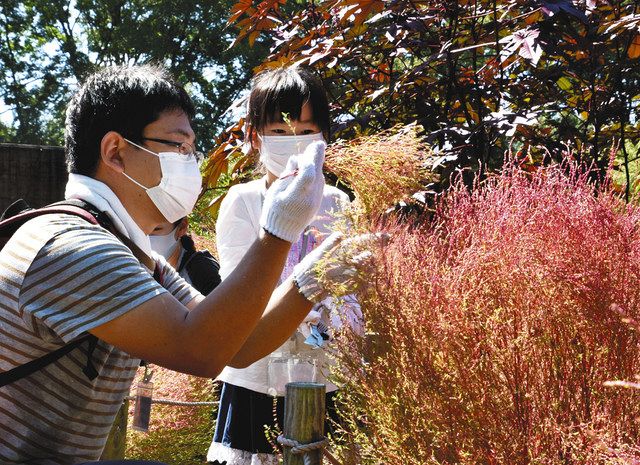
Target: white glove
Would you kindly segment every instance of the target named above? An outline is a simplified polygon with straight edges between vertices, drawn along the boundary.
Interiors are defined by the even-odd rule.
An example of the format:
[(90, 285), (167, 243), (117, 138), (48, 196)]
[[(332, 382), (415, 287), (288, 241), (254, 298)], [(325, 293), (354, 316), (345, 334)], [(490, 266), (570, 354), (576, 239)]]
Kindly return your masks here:
[(322, 200), (324, 181), (322, 170), (326, 145), (325, 141), (315, 141), (308, 146), (303, 154), (290, 157), (283, 175), (271, 185), (266, 194), (259, 225), (272, 235), (292, 243), (298, 240), (306, 226), (311, 223), (319, 208)]
[[(373, 254), (369, 249), (377, 244), (382, 245), (389, 236), (381, 234), (364, 234), (345, 239), (341, 233), (334, 232), (300, 262), (294, 267), (293, 274), (294, 282), (302, 293), (309, 301), (317, 303), (327, 297), (328, 293), (321, 282), (320, 277), (321, 273), (324, 282), (334, 284), (346, 284), (345, 294), (353, 292), (353, 287), (359, 284), (357, 279), (358, 269), (366, 265), (371, 261)], [(317, 266), (318, 262), (322, 262), (323, 269), (319, 270)]]

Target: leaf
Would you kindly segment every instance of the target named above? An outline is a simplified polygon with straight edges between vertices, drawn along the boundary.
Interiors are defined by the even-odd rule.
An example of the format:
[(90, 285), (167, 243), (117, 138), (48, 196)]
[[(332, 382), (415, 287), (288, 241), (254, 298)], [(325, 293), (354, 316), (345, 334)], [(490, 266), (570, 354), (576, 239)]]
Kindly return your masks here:
[(254, 44), (256, 39), (259, 35), (260, 32), (257, 30), (250, 32), (248, 39), (250, 47), (253, 47)]
[(231, 169), (231, 173), (241, 172), (246, 167), (248, 162), (250, 161), (251, 157), (248, 153), (239, 158), (236, 162)]
[(540, 59), (542, 52), (542, 48), (538, 45), (533, 43), (533, 40), (528, 39), (528, 40), (523, 41), (519, 53), (523, 58), (531, 60), (531, 63), (534, 67)]
[(229, 164), (228, 156), (228, 152), (224, 158), (221, 158), (213, 163), (211, 167), (210, 173), (208, 174), (207, 181), (208, 186), (216, 187), (218, 184), (221, 175), (228, 170), (228, 162)]
[(512, 36), (511, 43), (511, 47), (519, 47), (519, 55), (524, 58), (531, 60), (531, 64), (535, 66), (540, 58), (542, 51), (541, 47), (535, 42), (540, 33), (538, 29), (528, 27), (519, 31), (516, 31)]
[(567, 91), (571, 89), (572, 87), (571, 81), (567, 78), (565, 77), (561, 77), (556, 83), (561, 89)]
[(231, 15), (228, 20), (228, 24), (232, 24), (236, 22), (242, 15), (246, 13), (248, 9), (252, 7), (252, 0), (241, 0), (232, 7), (231, 11)]
[(212, 199), (209, 204), (208, 207), (211, 207), (217, 204), (219, 204), (226, 195), (226, 193), (223, 193)]
[(478, 113), (473, 109), (472, 105), (468, 102), (467, 101), (466, 106), (467, 110), (473, 121), (477, 124), (481, 121), (480, 120)]
[(228, 192), (225, 192), (216, 197), (209, 203), (208, 208), (209, 213), (212, 217), (216, 216), (220, 208), (222, 202), (226, 196)]
[(640, 57), (640, 34), (637, 34), (634, 38), (634, 39), (629, 48), (627, 52), (628, 57), (632, 59), (634, 59)]
[(532, 13), (525, 17), (525, 24), (530, 25), (536, 23), (542, 19), (543, 15), (540, 9), (533, 11)]
[(377, 82), (388, 82), (390, 79), (390, 69), (388, 63), (380, 63), (377, 68), (373, 68), (370, 73), (372, 79)]

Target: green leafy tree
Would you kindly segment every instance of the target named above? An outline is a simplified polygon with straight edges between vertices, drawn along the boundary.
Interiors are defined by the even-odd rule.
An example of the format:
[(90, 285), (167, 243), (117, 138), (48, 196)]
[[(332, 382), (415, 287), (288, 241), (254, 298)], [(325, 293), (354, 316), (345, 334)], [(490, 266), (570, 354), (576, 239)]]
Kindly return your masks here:
[[(2, 80), (2, 98), (5, 104), (13, 110), (15, 125), (11, 128), (6, 128), (0, 134), (3, 140), (9, 140), (33, 143), (43, 138), (43, 128), (39, 125), (37, 116), (43, 112), (49, 97), (47, 89), (52, 83), (44, 76), (50, 68), (50, 64), (46, 64), (38, 39), (32, 34), (31, 26), (35, 20), (35, 12), (20, 2), (10, 0), (1, 4), (0, 9), (0, 31), (2, 43), (0, 50), (0, 76)], [(42, 79), (41, 84), (37, 82), (38, 78)]]
[(0, 48), (1, 97), (14, 114), (12, 131), (0, 132), (3, 141), (61, 144), (66, 102), (75, 85), (97, 66), (158, 62), (168, 67), (190, 92), (197, 103), (196, 130), (201, 147), (208, 148), (214, 136), (229, 121), (225, 111), (247, 86), (253, 67), (261, 62), (267, 53), (263, 46), (228, 48), (235, 35), (234, 28), (227, 28), (227, 16), (233, 2), (226, 0), (214, 2), (163, 0), (146, 1), (136, 0), (78, 0), (73, 3), (61, 0), (34, 0), (22, 2), (8, 0), (0, 8), (0, 26), (4, 32)]

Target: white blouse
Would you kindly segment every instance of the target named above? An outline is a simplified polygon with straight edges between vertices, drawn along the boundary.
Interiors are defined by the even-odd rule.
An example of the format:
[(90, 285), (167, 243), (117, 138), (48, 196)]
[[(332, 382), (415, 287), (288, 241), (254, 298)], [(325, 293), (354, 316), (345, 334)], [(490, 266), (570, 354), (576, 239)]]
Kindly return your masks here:
[[(275, 395), (284, 395), (283, 388), (285, 383), (289, 381), (293, 369), (300, 376), (305, 376), (304, 371), (312, 367), (304, 368), (304, 361), (311, 363), (315, 361), (317, 382), (326, 384), (328, 393), (338, 388), (327, 381), (328, 367), (331, 362), (325, 351), (326, 345), (321, 348), (316, 348), (304, 343), (304, 337), (299, 330), (294, 335), (270, 355), (259, 360), (246, 368), (240, 369), (226, 367), (217, 378), (222, 381), (258, 392)], [(221, 206), (216, 226), (217, 249), (220, 261), (220, 274), (222, 281), (233, 271), (253, 243), (258, 238), (260, 230), (259, 220), (266, 190), (266, 177), (231, 187)], [(325, 185), (322, 202), (317, 215), (309, 226), (317, 230), (322, 235), (329, 233), (332, 224), (335, 220), (333, 213), (341, 211), (349, 201), (348, 196), (337, 188)], [(358, 318), (359, 308), (356, 303), (349, 306), (355, 314), (350, 319)], [(328, 323), (338, 327), (341, 319), (333, 317)], [(303, 365), (295, 365), (287, 359), (294, 359)], [(299, 248), (292, 247), (291, 253), (300, 253)], [(334, 305), (329, 301), (325, 305), (330, 308)], [(288, 263), (293, 258), (289, 256)], [(307, 381), (311, 379), (298, 379)]]

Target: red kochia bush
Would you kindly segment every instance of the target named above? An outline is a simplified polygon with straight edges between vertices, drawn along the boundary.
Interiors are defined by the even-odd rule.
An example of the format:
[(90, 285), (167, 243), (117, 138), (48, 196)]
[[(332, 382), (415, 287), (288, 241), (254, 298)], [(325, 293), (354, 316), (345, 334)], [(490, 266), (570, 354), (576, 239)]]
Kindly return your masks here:
[(620, 309), (632, 318), (640, 318), (640, 209), (622, 202), (605, 187), (595, 188), (587, 170), (568, 162), (526, 174), (509, 162), (500, 174), (478, 184), (470, 191), (460, 182), (440, 199), (434, 218), (421, 224), (391, 226), (392, 240), (368, 279), (372, 284), (361, 299), (368, 337), (346, 332), (339, 339), (337, 376), (343, 384), (341, 409), (347, 441), (343, 459), (350, 463), (419, 464), (452, 463), (475, 464), (587, 464), (640, 463), (640, 391), (603, 386), (606, 380), (632, 379), (640, 370), (639, 334), (621, 320)]

